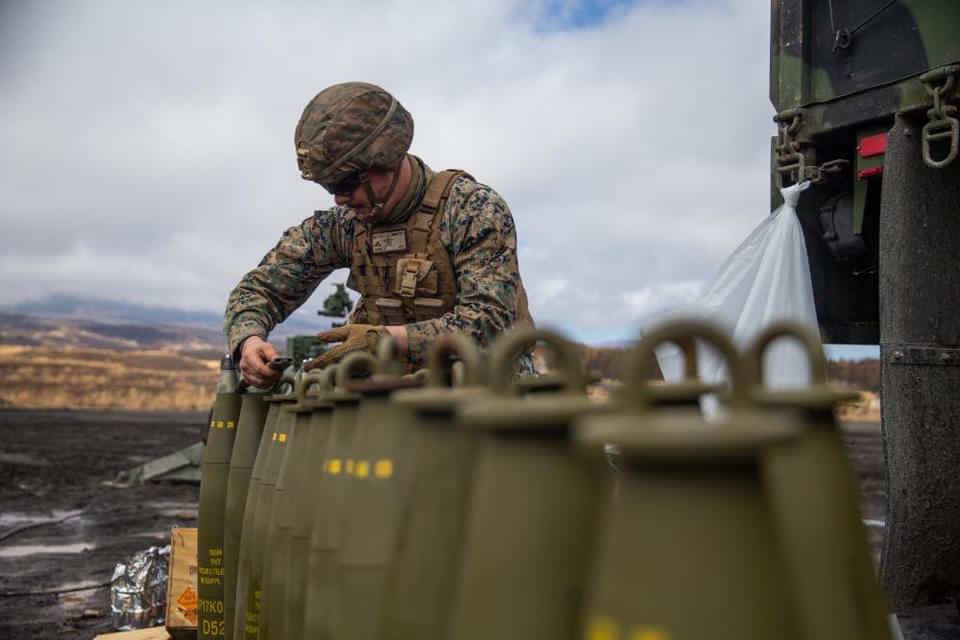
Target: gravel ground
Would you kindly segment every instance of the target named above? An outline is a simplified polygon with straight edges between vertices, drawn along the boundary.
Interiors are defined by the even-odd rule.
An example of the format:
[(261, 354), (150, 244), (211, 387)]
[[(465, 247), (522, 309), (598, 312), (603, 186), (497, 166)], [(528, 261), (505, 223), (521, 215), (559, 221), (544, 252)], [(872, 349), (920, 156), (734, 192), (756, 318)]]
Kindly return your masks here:
[[(104, 486), (118, 472), (198, 442), (203, 433), (207, 416), (202, 413), (163, 413), (0, 410), (0, 638), (5, 640), (86, 639), (110, 630), (108, 588), (91, 586), (108, 582), (115, 563), (148, 546), (167, 543), (171, 526), (196, 526), (197, 485), (157, 483), (126, 489)], [(864, 518), (868, 522), (875, 554), (880, 551), (886, 498), (886, 482), (881, 438), (876, 423), (847, 424), (847, 440), (852, 461), (861, 482)], [(912, 612), (902, 622), (908, 640), (934, 640), (960, 637), (956, 608), (951, 606)], [(92, 587), (60, 594), (38, 593)]]

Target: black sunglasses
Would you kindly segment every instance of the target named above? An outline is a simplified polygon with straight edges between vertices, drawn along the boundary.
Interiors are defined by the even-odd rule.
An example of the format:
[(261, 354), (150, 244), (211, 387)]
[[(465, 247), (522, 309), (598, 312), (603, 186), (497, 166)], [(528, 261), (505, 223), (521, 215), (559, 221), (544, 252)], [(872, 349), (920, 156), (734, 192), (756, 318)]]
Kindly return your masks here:
[(356, 171), (347, 175), (335, 183), (325, 184), (321, 186), (332, 195), (347, 195), (352, 194), (355, 190), (363, 181), (366, 173), (362, 171)]

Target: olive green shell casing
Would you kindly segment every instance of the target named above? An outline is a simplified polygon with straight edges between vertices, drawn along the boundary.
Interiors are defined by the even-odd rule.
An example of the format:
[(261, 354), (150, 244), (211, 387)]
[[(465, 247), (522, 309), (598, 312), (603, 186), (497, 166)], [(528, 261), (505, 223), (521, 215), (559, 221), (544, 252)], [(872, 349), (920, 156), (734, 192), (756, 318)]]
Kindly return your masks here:
[[(323, 370), (312, 372), (305, 377), (305, 398), (300, 401), (309, 411), (308, 416), (307, 438), (303, 445), (297, 444), (296, 468), (293, 473), (294, 482), (290, 496), (292, 511), (292, 522), (289, 542), (282, 551), (280, 565), (286, 567), (285, 595), (283, 602), (284, 638), (304, 638), (305, 614), (310, 547), (314, 516), (315, 498), (320, 485), (324, 478), (322, 462), (326, 455), (332, 429), (332, 422), (335, 405), (330, 399), (334, 393), (335, 379), (339, 365), (334, 365)], [(315, 393), (311, 392), (310, 384), (315, 385)]]
[(651, 332), (641, 341), (633, 357), (652, 352), (657, 345), (697, 336), (726, 357), (733, 384), (725, 417), (720, 423), (707, 423), (689, 407), (658, 403), (655, 395), (681, 397), (686, 391), (628, 381), (624, 397), (631, 401), (614, 415), (582, 418), (577, 427), (577, 437), (587, 454), (599, 456), (599, 449), (609, 442), (619, 447), (622, 457), (618, 473), (608, 479), (590, 575), (582, 633), (588, 638), (668, 638), (672, 640), (800, 638), (775, 522), (762, 471), (765, 452), (796, 438), (800, 428), (789, 420), (772, 421), (747, 407), (743, 363), (727, 337), (701, 322), (680, 322)]
[(333, 631), (339, 620), (339, 609), (336, 597), (336, 561), (342, 533), (344, 505), (347, 485), (354, 468), (352, 453), (360, 395), (344, 390), (348, 382), (371, 377), (377, 362), (369, 353), (350, 353), (338, 366), (336, 388), (326, 399), (333, 405), (333, 413), (330, 419), (330, 431), (322, 459), (312, 461), (315, 474), (318, 466), (321, 477), (317, 483), (311, 497), (313, 503), (308, 512), (311, 519), (306, 581), (306, 600), (304, 616), (304, 638), (328, 639), (333, 637)]
[(242, 394), (242, 402), (229, 466), (227, 490), (224, 514), (224, 637), (232, 639), (235, 610), (239, 551), (244, 512), (251, 474), (264, 428), (268, 406), (264, 399), (265, 394), (249, 392)]
[[(260, 635), (261, 639), (290, 637), (289, 630), (290, 621), (287, 611), (292, 599), (298, 577), (302, 579), (302, 571), (296, 577), (291, 573), (292, 541), (293, 529), (297, 516), (295, 502), (306, 486), (303, 472), (304, 462), (312, 443), (311, 408), (301, 403), (284, 408), (295, 414), (290, 436), (287, 442), (287, 454), (282, 462), (274, 491), (272, 510), (267, 529), (267, 540), (263, 572), (263, 592), (260, 611)], [(305, 549), (301, 549), (305, 558)]]
[(335, 573), (338, 616), (333, 636), (339, 640), (363, 640), (376, 638), (387, 573), (392, 561), (400, 519), (407, 497), (413, 455), (412, 412), (409, 408), (393, 404), (389, 396), (396, 390), (421, 386), (420, 380), (402, 377), (402, 368), (391, 367), (395, 359), (381, 348), (376, 375), (369, 380), (352, 382), (346, 385), (346, 390), (361, 394), (352, 446), (352, 472), (348, 467), (347, 498), (343, 505), (342, 530)]
[(555, 355), (559, 371), (568, 378), (568, 389), (584, 388), (579, 355), (568, 342), (556, 334), (542, 330), (516, 329), (502, 335), (491, 348), (490, 382), (493, 395), (461, 406), (459, 418), (482, 439), (477, 455), (460, 574), (449, 629), (453, 640), (575, 638), (578, 634), (581, 592), (592, 545), (595, 512), (603, 474), (601, 462), (578, 456), (571, 445), (571, 425), (578, 416), (607, 407), (588, 400), (584, 394), (567, 391), (539, 393), (517, 398), (518, 386), (513, 378), (513, 362), (532, 343), (543, 340)]
[(198, 568), (197, 585), (199, 601), (198, 606), (198, 637), (206, 639), (222, 636), (224, 623), (224, 567), (223, 560), (224, 510), (226, 498), (229, 467), (234, 439), (241, 406), (241, 394), (237, 391), (236, 375), (229, 360), (225, 359), (225, 367), (229, 362), (229, 368), (222, 369), (220, 386), (213, 406), (202, 463), (198, 523)]
[(272, 400), (277, 403), (277, 415), (267, 448), (261, 477), (257, 481), (251, 480), (252, 506), (248, 503), (247, 511), (251, 514), (251, 535), (249, 549), (250, 565), (246, 585), (246, 600), (243, 604), (239, 599), (239, 586), (237, 603), (238, 616), (243, 605), (243, 629), (246, 639), (254, 640), (260, 636), (260, 603), (263, 592), (263, 568), (267, 552), (269, 519), (272, 513), (274, 491), (279, 469), (286, 451), (295, 414), (284, 410), (284, 405), (289, 405), (297, 400), (293, 391), (273, 396)]
[(308, 451), (310, 436), (310, 417), (312, 406), (305, 396), (307, 388), (319, 382), (320, 376), (299, 373), (293, 393), (295, 401), (284, 405), (281, 410), (286, 414), (289, 426), (270, 500), (269, 514), (264, 527), (264, 542), (259, 621), (260, 625), (259, 636), (261, 640), (287, 638), (287, 620), (284, 615), (288, 597), (287, 588), (291, 579), (289, 572), (289, 550), (294, 521), (293, 496), (303, 483), (302, 471), (304, 458)]
[(259, 633), (261, 640), (290, 637), (287, 608), (296, 580), (290, 572), (291, 545), (293, 529), (297, 517), (296, 503), (306, 488), (305, 469), (315, 433), (312, 429), (313, 400), (306, 396), (306, 391), (321, 382), (323, 378), (320, 371), (299, 376), (295, 390), (296, 402), (283, 406), (283, 411), (291, 414), (290, 430), (274, 487), (271, 514), (267, 522), (260, 607), (260, 628)]
[[(456, 412), (460, 405), (491, 394), (485, 385), (486, 371), (476, 345), (465, 335), (450, 335), (439, 338), (432, 353), (429, 384), (426, 388), (394, 392), (393, 402), (411, 408), (414, 412), (412, 436), (416, 449), (408, 505), (402, 517), (394, 558), (387, 576), (387, 590), (384, 598), (383, 619), (378, 637), (384, 640), (442, 637), (446, 630), (457, 582), (479, 434), (461, 427)], [(460, 375), (450, 363), (451, 356), (456, 356), (462, 369)]]
[(276, 422), (280, 412), (280, 403), (275, 394), (265, 396), (264, 401), (268, 408), (263, 429), (248, 481), (248, 490), (245, 497), (243, 515), (240, 531), (240, 543), (237, 554), (237, 579), (234, 597), (234, 615), (232, 640), (240, 640), (246, 636), (246, 604), (248, 597), (250, 574), (254, 560), (252, 551), (255, 535), (253, 524), (255, 510), (259, 492), (259, 485), (264, 473), (270, 448), (274, 441)]
[(804, 637), (797, 634), (773, 517), (760, 471), (764, 451), (796, 435), (785, 423), (772, 428), (763, 420), (734, 413), (727, 415), (736, 430), (724, 424), (694, 424), (692, 413), (681, 409), (678, 416), (623, 415), (583, 419), (582, 444), (591, 452), (613, 441), (623, 451), (615, 488), (606, 491), (589, 581), (584, 623), (584, 637), (751, 640)]
[[(836, 391), (826, 384), (826, 361), (819, 338), (801, 326), (784, 323), (773, 326), (760, 335), (745, 355), (754, 387), (754, 401), (767, 411), (766, 421), (782, 422), (784, 413), (802, 424), (802, 434), (785, 446), (772, 448), (765, 454), (762, 467), (794, 596), (794, 605), (804, 638), (859, 640), (890, 638), (887, 601), (876, 575), (859, 504), (859, 489), (834, 413), (837, 403), (855, 398), (857, 394)], [(806, 351), (812, 375), (810, 387), (786, 390), (762, 389), (764, 352), (773, 341), (785, 338), (799, 342)]]

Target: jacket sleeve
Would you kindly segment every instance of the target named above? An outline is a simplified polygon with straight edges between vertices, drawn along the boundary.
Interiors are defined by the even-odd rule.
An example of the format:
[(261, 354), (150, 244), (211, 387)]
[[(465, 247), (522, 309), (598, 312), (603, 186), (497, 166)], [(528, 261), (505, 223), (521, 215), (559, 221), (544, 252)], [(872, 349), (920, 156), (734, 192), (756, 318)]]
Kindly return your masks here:
[(424, 366), (431, 345), (439, 335), (459, 331), (465, 332), (482, 346), (487, 346), (495, 336), (511, 326), (516, 320), (520, 276), (518, 268), (516, 231), (512, 215), (505, 201), (493, 189), (461, 178), (453, 187), (441, 225), (441, 237), (450, 254), (457, 283), (457, 302), (454, 309), (439, 318), (408, 324), (408, 356), (413, 365)]
[(321, 281), (335, 269), (349, 265), (349, 247), (352, 240), (352, 219), (347, 219), (341, 207), (325, 211), (319, 211), (301, 223), (286, 230), (274, 248), (267, 253), (258, 266), (247, 273), (229, 295), (225, 313), (224, 328), (228, 352), (234, 353), (243, 340), (253, 335), (266, 338), (272, 329), (306, 301)]

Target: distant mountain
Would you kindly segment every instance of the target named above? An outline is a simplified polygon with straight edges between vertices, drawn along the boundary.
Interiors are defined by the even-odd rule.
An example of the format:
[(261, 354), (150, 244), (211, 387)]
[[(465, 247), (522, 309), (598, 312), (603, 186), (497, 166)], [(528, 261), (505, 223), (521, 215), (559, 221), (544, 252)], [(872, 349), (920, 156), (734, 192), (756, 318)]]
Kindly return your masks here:
[[(221, 312), (216, 312), (147, 305), (127, 301), (102, 298), (77, 296), (68, 294), (54, 294), (42, 299), (26, 301), (5, 307), (0, 307), (0, 311), (7, 311), (34, 317), (92, 321), (106, 324), (127, 323), (153, 326), (160, 325), (177, 325), (208, 328), (218, 332), (222, 330), (223, 316)], [(281, 324), (282, 330), (277, 332), (285, 335), (299, 333), (314, 333), (324, 328), (320, 322), (308, 320), (299, 312)]]
[(0, 344), (13, 346), (62, 348), (103, 349), (116, 351), (139, 350), (157, 350), (190, 353), (205, 359), (215, 359), (223, 354), (223, 339), (220, 331), (200, 326), (172, 325), (153, 325), (118, 322), (105, 322), (76, 318), (32, 315), (0, 311)]
[(46, 298), (23, 302), (7, 307), (9, 311), (35, 316), (98, 320), (105, 322), (123, 322), (145, 324), (182, 324), (194, 326), (219, 326), (222, 322), (222, 315), (214, 312), (186, 310), (146, 305), (130, 302), (101, 298), (83, 297), (64, 294), (54, 294)]

